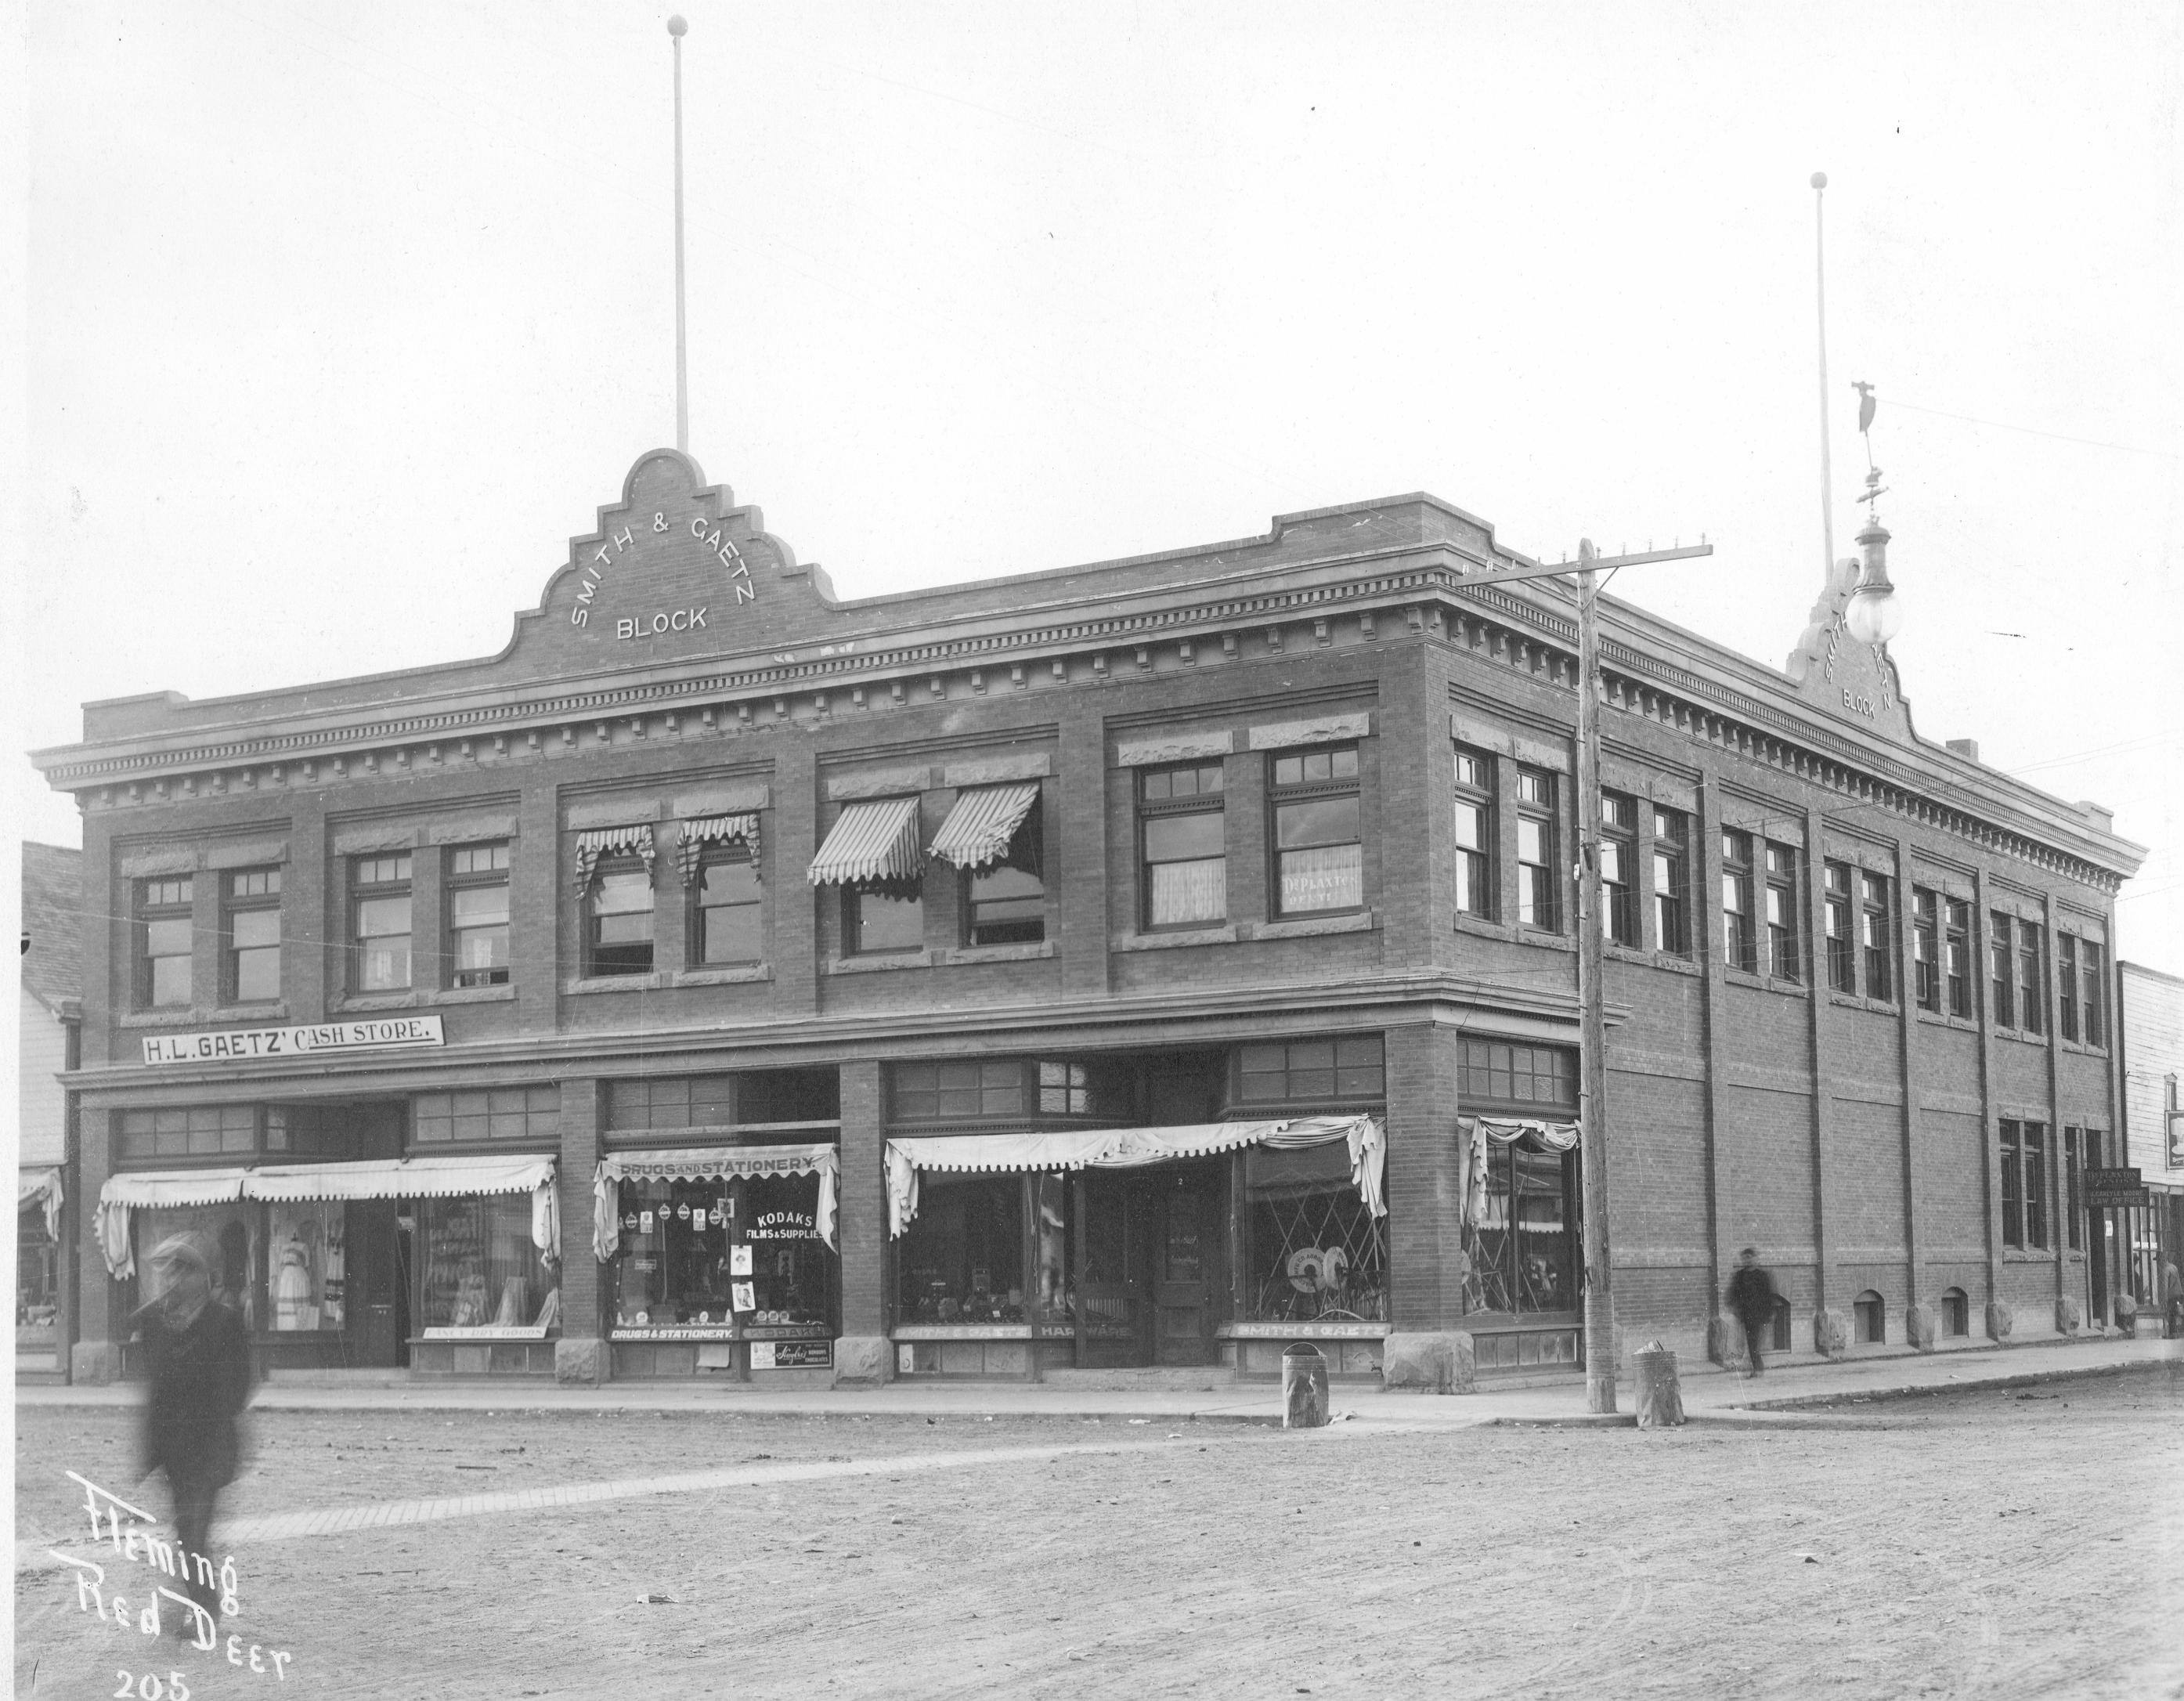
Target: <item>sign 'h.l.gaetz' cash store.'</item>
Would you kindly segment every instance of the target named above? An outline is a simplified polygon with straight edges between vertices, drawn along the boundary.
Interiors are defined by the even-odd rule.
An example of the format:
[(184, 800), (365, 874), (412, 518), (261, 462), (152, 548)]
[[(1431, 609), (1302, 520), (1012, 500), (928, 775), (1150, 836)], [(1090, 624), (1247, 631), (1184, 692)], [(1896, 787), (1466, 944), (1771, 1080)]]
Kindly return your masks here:
[(142, 1040), (146, 1064), (197, 1062), (434, 1046), (444, 1044), (441, 1016), (435, 1014), (261, 1029), (149, 1036)]

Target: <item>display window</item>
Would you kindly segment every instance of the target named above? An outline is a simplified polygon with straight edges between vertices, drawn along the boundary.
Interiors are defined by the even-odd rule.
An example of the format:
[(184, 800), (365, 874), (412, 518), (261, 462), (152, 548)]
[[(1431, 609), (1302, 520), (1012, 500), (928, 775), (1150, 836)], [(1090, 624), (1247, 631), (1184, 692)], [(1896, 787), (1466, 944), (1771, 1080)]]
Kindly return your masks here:
[(168, 1237), (183, 1232), (195, 1235), (209, 1256), (214, 1297), (242, 1315), (246, 1327), (254, 1330), (264, 1326), (260, 1320), (257, 1280), (263, 1207), (253, 1203), (235, 1202), (202, 1206), (138, 1209), (131, 1214), (140, 1303), (159, 1298), (160, 1291), (151, 1253)]
[(337, 1202), (307, 1202), (270, 1206), (267, 1233), (268, 1294), (270, 1328), (277, 1333), (338, 1330), (344, 1327), (346, 1310), (346, 1206)]
[(727, 1182), (627, 1179), (620, 1182), (621, 1245), (612, 1268), (614, 1323), (619, 1330), (652, 1329), (678, 1325), (711, 1326), (727, 1336), (733, 1329), (730, 1221), (737, 1202)]
[(830, 1339), (833, 1336), (838, 1263), (820, 1232), (820, 1176), (792, 1174), (705, 1179), (623, 1178), (616, 1184), (620, 1237), (610, 1277), (615, 1332), (627, 1337)]
[(542, 1264), (532, 1240), (532, 1201), (526, 1192), (419, 1200), (421, 1321), (425, 1336), (475, 1334), (540, 1338), (559, 1321), (560, 1296), (557, 1272)]
[[(929, 1174), (922, 1178), (918, 1213), (896, 1243), (897, 1321), (918, 1325), (1024, 1325), (1025, 1176), (1017, 1174), (993, 1175)], [(1067, 1227), (1041, 1233), (1041, 1280), (1060, 1287), (1067, 1303), (1066, 1274), (1070, 1264), (1061, 1238)], [(1040, 1202), (1067, 1219), (1061, 1177), (1040, 1177)], [(1046, 1261), (1050, 1250), (1057, 1255), (1058, 1269), (1050, 1269)]]
[(1465, 1227), (1470, 1269), (1466, 1281), (1466, 1310), (1516, 1313), (1571, 1311), (1579, 1305), (1577, 1252), (1572, 1231), (1574, 1157), (1568, 1153), (1530, 1148), (1529, 1140), (1509, 1144), (1489, 1143), (1482, 1187), (1473, 1220)]
[(1388, 1318), (1388, 1264), (1384, 1219), (1373, 1216), (1354, 1184), (1348, 1142), (1338, 1141), (1293, 1149), (1254, 1147), (1244, 1152), (1245, 1321), (1385, 1322)]

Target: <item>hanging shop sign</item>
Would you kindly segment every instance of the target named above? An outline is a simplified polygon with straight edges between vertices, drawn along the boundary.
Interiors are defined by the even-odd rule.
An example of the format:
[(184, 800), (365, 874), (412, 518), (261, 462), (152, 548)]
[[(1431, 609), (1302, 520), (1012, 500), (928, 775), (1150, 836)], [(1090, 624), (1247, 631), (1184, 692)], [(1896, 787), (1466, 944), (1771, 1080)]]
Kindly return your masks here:
[(754, 1341), (749, 1346), (750, 1369), (755, 1370), (798, 1368), (831, 1368), (833, 1362), (833, 1341), (826, 1340), (812, 1341)]
[(142, 1041), (146, 1064), (187, 1063), (280, 1057), (299, 1057), (444, 1046), (441, 1016), (434, 1014), (326, 1023), (297, 1026), (151, 1036)]
[(2134, 1167), (2088, 1168), (2082, 1172), (2083, 1198), (2087, 1207), (2094, 1209), (2143, 1207), (2148, 1202), (2140, 1168)]

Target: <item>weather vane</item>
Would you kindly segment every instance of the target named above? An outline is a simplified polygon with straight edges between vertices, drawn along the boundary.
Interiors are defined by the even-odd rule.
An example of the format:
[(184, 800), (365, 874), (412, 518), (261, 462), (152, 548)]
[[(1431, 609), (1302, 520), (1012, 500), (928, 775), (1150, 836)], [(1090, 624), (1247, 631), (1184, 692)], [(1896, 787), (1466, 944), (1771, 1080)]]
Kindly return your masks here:
[(1873, 505), (1885, 491), (1880, 483), (1882, 474), (1874, 462), (1869, 432), (1876, 410), (1875, 387), (1868, 382), (1854, 381), (1852, 387), (1861, 395), (1857, 427), (1864, 439), (1869, 466), (1865, 492), (1858, 499), (1869, 505), (1869, 520), (1871, 523), (1877, 517), (1877, 509)]

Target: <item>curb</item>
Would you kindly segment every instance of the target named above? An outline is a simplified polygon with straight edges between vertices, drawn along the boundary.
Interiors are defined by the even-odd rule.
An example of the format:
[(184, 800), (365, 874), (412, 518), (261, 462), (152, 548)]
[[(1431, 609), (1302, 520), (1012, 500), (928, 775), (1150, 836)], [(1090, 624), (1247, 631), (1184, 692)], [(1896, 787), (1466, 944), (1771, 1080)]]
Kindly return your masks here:
[(1921, 1383), (1791, 1397), (1734, 1405), (1725, 1410), (1754, 1414), (1791, 1414), (1816, 1407), (1953, 1394), (1981, 1390), (2032, 1386), (2048, 1382), (2086, 1377), (2117, 1375), (2159, 1369), (2179, 1361), (2172, 1355), (2105, 1364), (2038, 1370), (1948, 1384)]

